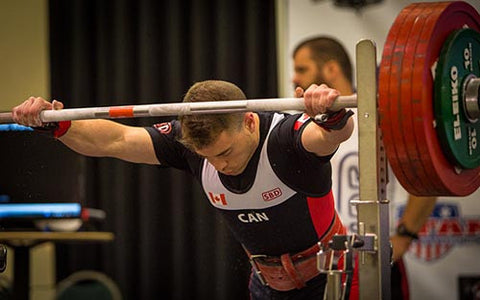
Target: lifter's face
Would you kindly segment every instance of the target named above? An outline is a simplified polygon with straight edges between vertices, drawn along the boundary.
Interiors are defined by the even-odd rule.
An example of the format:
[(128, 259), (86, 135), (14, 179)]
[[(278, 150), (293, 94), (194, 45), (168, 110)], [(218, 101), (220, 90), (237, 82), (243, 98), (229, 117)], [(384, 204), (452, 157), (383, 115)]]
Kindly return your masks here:
[(258, 145), (259, 139), (256, 123), (258, 120), (255, 114), (251, 114), (247, 113), (242, 128), (222, 131), (216, 140), (210, 145), (201, 149), (195, 149), (196, 153), (208, 160), (215, 168), (219, 172), (224, 174), (233, 176), (241, 174), (245, 169), (250, 159), (254, 153)]
[(296, 53), (294, 57), (294, 74), (292, 80), (295, 88), (300, 87), (305, 90), (312, 84), (319, 84), (326, 83), (322, 75), (322, 71), (317, 64), (315, 60), (312, 59), (311, 52), (310, 48), (306, 47), (301, 47)]

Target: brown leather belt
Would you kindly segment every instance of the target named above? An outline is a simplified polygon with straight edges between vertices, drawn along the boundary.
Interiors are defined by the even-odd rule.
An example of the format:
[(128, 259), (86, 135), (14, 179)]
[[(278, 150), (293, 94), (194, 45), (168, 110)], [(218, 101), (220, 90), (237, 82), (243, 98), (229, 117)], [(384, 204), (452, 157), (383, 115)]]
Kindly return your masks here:
[(320, 242), (305, 250), (295, 254), (291, 255), (287, 253), (280, 256), (272, 256), (252, 254), (246, 249), (247, 255), (249, 256), (250, 262), (254, 271), (262, 283), (273, 289), (280, 291), (287, 291), (295, 288), (300, 289), (306, 286), (306, 282), (318, 275), (319, 273), (316, 256), (320, 249), (319, 244), (322, 243), (325, 247), (335, 234), (346, 234), (346, 230), (336, 212), (329, 229), (321, 238)]

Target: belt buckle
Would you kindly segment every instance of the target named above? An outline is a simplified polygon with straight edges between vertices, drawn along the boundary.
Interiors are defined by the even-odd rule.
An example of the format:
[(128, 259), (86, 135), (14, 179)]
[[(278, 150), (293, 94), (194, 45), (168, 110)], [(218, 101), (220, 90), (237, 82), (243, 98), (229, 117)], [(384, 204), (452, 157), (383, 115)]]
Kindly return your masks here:
[(249, 257), (249, 261), (252, 267), (252, 268), (262, 284), (262, 285), (267, 286), (268, 286), (268, 284), (259, 268), (258, 267), (256, 262), (255, 259), (261, 258), (265, 258), (268, 256), (266, 255), (252, 255)]
[(317, 242), (320, 249), (316, 256), (317, 260), (317, 270), (322, 273), (325, 273), (332, 270), (332, 264), (334, 260), (334, 253), (333, 249), (325, 248), (321, 242)]

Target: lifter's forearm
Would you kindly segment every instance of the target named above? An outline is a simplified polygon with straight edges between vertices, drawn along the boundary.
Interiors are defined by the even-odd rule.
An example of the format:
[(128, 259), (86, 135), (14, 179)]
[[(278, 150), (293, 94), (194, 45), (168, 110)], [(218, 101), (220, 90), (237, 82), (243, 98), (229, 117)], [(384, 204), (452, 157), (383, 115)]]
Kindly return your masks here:
[(159, 164), (150, 136), (145, 128), (127, 126), (116, 122), (105, 120), (87, 120), (83, 121), (73, 121), (72, 125), (65, 135), (59, 138), (63, 143), (73, 150), (83, 155), (98, 157), (112, 157), (135, 163), (154, 164)]
[(72, 122), (71, 126), (66, 134), (59, 138), (64, 144), (73, 150), (83, 155), (98, 157), (115, 156), (115, 144), (122, 140), (123, 132), (122, 125), (108, 120), (81, 120)]
[(338, 130), (327, 130), (321, 127), (313, 122), (309, 123), (305, 129), (302, 135), (302, 143), (306, 150), (316, 154), (320, 156), (324, 156), (329, 155), (335, 151), (341, 143), (345, 141), (350, 138), (354, 128), (354, 123), (352, 118), (350, 117), (346, 123), (344, 127)]

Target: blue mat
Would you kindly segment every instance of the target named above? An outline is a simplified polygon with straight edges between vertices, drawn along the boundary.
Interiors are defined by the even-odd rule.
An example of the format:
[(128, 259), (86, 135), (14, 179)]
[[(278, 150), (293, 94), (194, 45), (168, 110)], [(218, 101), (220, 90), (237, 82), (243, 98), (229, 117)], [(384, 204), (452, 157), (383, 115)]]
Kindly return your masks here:
[(20, 125), (13, 123), (11, 124), (0, 124), (0, 131), (33, 131), (33, 129), (31, 127)]

